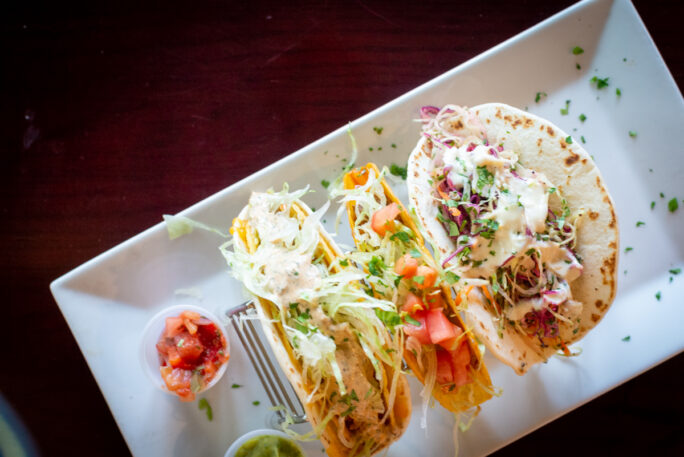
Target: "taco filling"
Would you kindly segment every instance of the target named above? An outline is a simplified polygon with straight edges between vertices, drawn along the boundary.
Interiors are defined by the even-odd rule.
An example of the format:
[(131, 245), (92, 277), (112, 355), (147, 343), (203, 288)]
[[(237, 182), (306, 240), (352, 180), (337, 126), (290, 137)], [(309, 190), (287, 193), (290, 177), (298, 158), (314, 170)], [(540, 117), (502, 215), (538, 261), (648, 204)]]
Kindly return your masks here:
[(253, 193), (246, 208), (234, 224), (237, 231), (245, 230), (247, 243), (236, 242), (233, 251), (223, 250), (235, 276), (256, 296), (267, 300), (263, 318), (276, 323), (283, 333), (289, 350), (293, 355), (305, 385), (303, 403), (309, 406), (306, 413), (318, 415), (313, 422), (324, 428), (331, 422), (329, 429), (334, 430), (338, 440), (348, 450), (343, 455), (365, 455), (386, 446), (403, 431), (394, 415), (393, 406), (401, 386), (401, 339), (394, 327), (389, 330), (378, 316), (384, 313), (394, 313), (394, 304), (368, 296), (357, 284), (364, 274), (350, 266), (348, 262), (336, 256), (321, 234), (320, 218), (326, 208), (308, 215), (308, 209), (298, 199), (306, 190), (288, 193), (286, 189), (278, 193)]
[(500, 338), (506, 325), (512, 327), (521, 333), (537, 340), (540, 347), (550, 346), (568, 351), (559, 335), (559, 323), (564, 323), (577, 331), (583, 304), (573, 299), (570, 284), (582, 274), (582, 260), (575, 251), (576, 229), (582, 212), (572, 213), (560, 191), (543, 173), (526, 168), (514, 151), (490, 142), (481, 121), (472, 113), (458, 106), (448, 105), (443, 108), (425, 107), (422, 111), (424, 122), (423, 133), (432, 149), (434, 167), (431, 172), (432, 197), (437, 204), (437, 218), (453, 245), (454, 249), (443, 257), (442, 266), (462, 277), (467, 283), (483, 285), (484, 301), (490, 312), (496, 316)]

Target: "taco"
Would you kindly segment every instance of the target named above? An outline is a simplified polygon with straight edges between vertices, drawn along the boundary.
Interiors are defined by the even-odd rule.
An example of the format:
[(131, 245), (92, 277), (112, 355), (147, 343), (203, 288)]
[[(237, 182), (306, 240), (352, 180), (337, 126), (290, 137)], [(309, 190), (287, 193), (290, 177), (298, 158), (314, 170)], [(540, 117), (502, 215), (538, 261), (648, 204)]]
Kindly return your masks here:
[(569, 355), (568, 345), (579, 340), (601, 320), (615, 297), (618, 248), (618, 225), (613, 203), (599, 171), (588, 153), (568, 135), (548, 121), (504, 104), (490, 103), (468, 109), (453, 105), (423, 108), (423, 136), (409, 158), (407, 183), (411, 204), (443, 267), (461, 278), (457, 286), (474, 285), (467, 298), (466, 321), (496, 357), (520, 374), (558, 352)]
[(388, 328), (379, 316), (394, 312), (393, 303), (367, 296), (359, 284), (365, 273), (353, 268), (318, 222), (326, 208), (313, 213), (299, 198), (306, 193), (306, 189), (289, 193), (287, 187), (280, 192), (252, 193), (248, 204), (232, 223), (232, 252), (226, 245), (222, 249), (233, 274), (255, 297), (255, 305), (264, 331), (276, 357), (304, 406), (307, 417), (326, 449), (327, 454), (333, 457), (369, 455), (387, 447), (401, 435), (408, 425), (411, 412), (411, 402), (407, 380), (401, 370), (400, 337), (396, 328)]
[(472, 334), (466, 329), (457, 312), (448, 283), (453, 278), (441, 279), (441, 270), (424, 246), (422, 237), (411, 218), (384, 179), (385, 171), (381, 172), (371, 163), (347, 173), (343, 179), (343, 190), (332, 191), (333, 196), (340, 196), (346, 207), (352, 233), (357, 249), (350, 257), (369, 273), (367, 279), (376, 297), (394, 301), (400, 313), (405, 340), (403, 354), (408, 366), (424, 387), (422, 394), (424, 412), (431, 396), (447, 409), (455, 413), (463, 412), (491, 398), (493, 391), (490, 378)]

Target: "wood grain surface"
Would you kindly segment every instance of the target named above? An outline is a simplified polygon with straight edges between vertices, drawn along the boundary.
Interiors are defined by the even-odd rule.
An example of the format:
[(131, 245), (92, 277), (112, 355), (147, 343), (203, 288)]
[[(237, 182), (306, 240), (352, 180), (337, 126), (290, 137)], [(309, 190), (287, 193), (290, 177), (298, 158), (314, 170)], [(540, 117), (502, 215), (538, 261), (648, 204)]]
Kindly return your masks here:
[[(373, 2), (369, 1), (248, 2), (226, 1), (106, 2), (18, 2), (0, 7), (2, 66), (0, 73), (0, 126), (1, 170), (0, 277), (4, 296), (0, 380), (1, 393), (14, 406), (45, 456), (127, 455), (129, 451), (71, 333), (49, 291), (49, 282), (161, 220), (162, 213), (176, 213), (567, 7), (572, 1)], [(682, 379), (684, 356), (680, 355), (499, 451), (496, 455), (684, 455)], [(681, 89), (684, 80), (682, 3), (639, 0), (634, 3)]]

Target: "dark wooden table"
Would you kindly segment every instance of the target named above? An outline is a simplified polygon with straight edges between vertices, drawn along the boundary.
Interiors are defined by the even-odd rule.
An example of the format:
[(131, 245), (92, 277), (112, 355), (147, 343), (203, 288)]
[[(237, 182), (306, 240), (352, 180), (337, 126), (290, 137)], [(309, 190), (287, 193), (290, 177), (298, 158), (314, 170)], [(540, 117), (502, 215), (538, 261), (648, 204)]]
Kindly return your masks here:
[[(373, 2), (307, 2), (288, 7), (285, 2), (147, 2), (118, 2), (67, 2), (17, 2), (0, 13), (2, 45), (0, 146), (2, 150), (0, 248), (3, 309), (0, 389), (24, 420), (44, 455), (125, 455), (129, 452), (70, 332), (48, 290), (50, 281), (159, 221), (162, 213), (175, 213), (533, 25), (573, 3), (569, 1)], [(680, 355), (500, 451), (497, 455), (562, 455), (612, 453), (624, 455), (682, 455), (684, 398), (682, 394), (684, 356)], [(639, 0), (635, 4), (679, 85), (684, 83), (682, 3)]]

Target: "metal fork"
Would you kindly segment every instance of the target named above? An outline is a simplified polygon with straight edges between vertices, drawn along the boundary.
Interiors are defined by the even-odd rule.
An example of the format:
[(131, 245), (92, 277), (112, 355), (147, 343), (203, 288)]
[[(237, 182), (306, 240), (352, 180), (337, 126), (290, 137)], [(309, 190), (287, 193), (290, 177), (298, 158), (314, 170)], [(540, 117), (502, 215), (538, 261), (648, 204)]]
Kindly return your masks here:
[(248, 309), (254, 308), (253, 301), (248, 301), (226, 311), (226, 315), (232, 323), (235, 331), (250, 360), (273, 407), (277, 408), (276, 413), (279, 425), (286, 420), (287, 414), (279, 406), (289, 407), (289, 414), (295, 424), (307, 422), (305, 410), (299, 398), (277, 363), (273, 363), (270, 355), (266, 348), (268, 343), (264, 345), (261, 334), (256, 328), (252, 319), (245, 319)]

